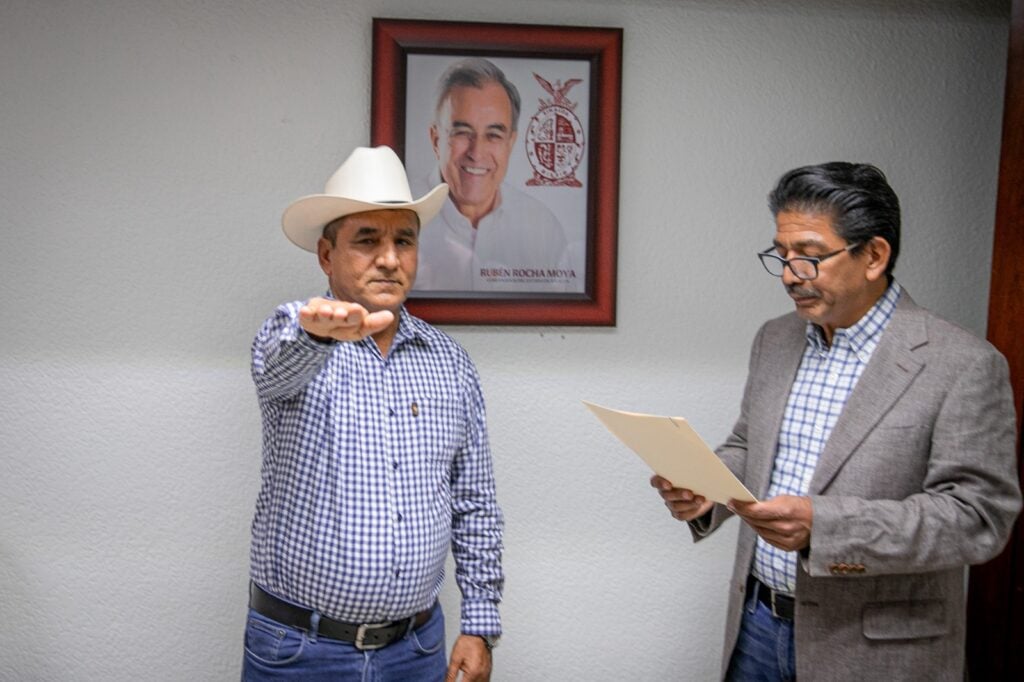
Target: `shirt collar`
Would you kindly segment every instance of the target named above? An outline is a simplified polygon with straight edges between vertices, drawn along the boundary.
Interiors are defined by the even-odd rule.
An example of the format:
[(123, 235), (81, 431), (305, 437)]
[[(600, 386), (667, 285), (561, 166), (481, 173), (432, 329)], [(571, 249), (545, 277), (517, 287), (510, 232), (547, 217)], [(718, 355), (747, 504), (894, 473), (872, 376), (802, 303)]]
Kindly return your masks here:
[(429, 335), (425, 333), (425, 323), (420, 320), (409, 313), (403, 304), (399, 312), (399, 326), (393, 342), (393, 348), (405, 343), (416, 342), (429, 345)]
[[(870, 354), (874, 349), (883, 331), (891, 319), (902, 292), (902, 287), (893, 279), (885, 292), (862, 318), (848, 328), (836, 329), (833, 338), (834, 346), (836, 340), (843, 338), (854, 353), (865, 351)], [(828, 353), (829, 346), (820, 327), (808, 321), (806, 335), (809, 344), (819, 353)]]

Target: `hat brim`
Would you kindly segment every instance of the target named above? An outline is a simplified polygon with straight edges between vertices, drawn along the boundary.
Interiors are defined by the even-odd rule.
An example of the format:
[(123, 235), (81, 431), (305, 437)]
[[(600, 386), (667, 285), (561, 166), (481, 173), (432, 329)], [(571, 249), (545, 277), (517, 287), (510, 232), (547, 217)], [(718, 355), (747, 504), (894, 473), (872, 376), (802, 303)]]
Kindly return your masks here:
[(367, 202), (334, 195), (321, 194), (304, 196), (287, 207), (282, 217), (282, 228), (289, 240), (304, 250), (316, 253), (319, 240), (326, 225), (339, 218), (361, 212), (385, 209), (404, 209), (414, 211), (418, 216), (421, 227), (434, 218), (440, 210), (448, 194), (448, 184), (441, 183), (421, 198), (411, 202)]

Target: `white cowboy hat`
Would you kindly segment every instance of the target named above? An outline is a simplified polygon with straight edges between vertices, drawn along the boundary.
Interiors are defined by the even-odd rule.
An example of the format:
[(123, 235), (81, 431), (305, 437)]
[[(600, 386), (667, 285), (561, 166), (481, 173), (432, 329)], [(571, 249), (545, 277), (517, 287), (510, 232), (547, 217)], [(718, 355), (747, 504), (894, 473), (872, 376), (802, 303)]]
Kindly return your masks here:
[(327, 182), (323, 194), (309, 195), (296, 200), (286, 208), (282, 217), (282, 225), (285, 235), (297, 246), (315, 253), (325, 225), (341, 217), (359, 212), (383, 209), (407, 209), (416, 212), (421, 226), (431, 220), (440, 210), (448, 192), (448, 185), (441, 183), (418, 200), (413, 200), (403, 164), (394, 151), (385, 145), (374, 148), (357, 147)]

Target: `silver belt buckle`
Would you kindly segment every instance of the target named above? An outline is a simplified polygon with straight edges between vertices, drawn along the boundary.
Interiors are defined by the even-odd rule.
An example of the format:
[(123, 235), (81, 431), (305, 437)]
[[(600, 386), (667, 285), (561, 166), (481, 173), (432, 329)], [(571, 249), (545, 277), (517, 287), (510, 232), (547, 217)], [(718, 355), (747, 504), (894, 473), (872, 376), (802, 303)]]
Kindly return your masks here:
[(358, 627), (354, 644), (356, 648), (362, 651), (381, 649), (387, 644), (385, 643), (370, 644), (368, 645), (363, 643), (368, 630), (375, 630), (389, 627), (392, 623), (377, 623), (375, 624), (362, 624)]
[(780, 618), (784, 618), (777, 612), (776, 603), (776, 592), (774, 589), (768, 588), (770, 592), (770, 596), (771, 610), (774, 617)]

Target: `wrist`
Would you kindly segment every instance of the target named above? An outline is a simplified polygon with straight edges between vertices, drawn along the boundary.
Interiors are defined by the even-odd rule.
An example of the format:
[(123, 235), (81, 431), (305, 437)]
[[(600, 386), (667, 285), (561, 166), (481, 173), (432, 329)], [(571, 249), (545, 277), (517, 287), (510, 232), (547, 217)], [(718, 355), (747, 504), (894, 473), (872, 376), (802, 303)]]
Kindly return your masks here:
[(489, 652), (493, 650), (498, 645), (500, 637), (499, 635), (474, 635), (480, 638), (484, 642), (485, 646)]

